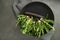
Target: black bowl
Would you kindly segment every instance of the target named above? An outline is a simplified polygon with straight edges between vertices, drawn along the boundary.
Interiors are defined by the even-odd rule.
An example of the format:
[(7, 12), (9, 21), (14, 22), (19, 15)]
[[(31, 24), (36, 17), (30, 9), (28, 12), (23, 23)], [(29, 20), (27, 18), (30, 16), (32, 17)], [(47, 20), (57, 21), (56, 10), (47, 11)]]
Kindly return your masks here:
[[(40, 2), (32, 2), (30, 3), (25, 6), (24, 6), (22, 10), (20, 10), (20, 14), (24, 13), (22, 14), (27, 15), (29, 14), (25, 14), (25, 12), (29, 12), (36, 13), (36, 14), (44, 16), (46, 18), (47, 13), (48, 14), (48, 18), (52, 20), (54, 20), (54, 15), (50, 7), (44, 3)], [(43, 40), (45, 38), (46, 40), (47, 38), (51, 33), (52, 35), (52, 31), (50, 34), (48, 33), (46, 38), (45, 35), (43, 39), (42, 37)], [(19, 28), (20, 31), (20, 24), (18, 28)], [(30, 14), (29, 16), (31, 16)], [(36, 18), (36, 17), (35, 16), (35, 18)], [(53, 26), (53, 25), (52, 24), (52, 26)], [(49, 34), (49, 35), (48, 36), (48, 34)], [(27, 38), (28, 40), (28, 37)]]

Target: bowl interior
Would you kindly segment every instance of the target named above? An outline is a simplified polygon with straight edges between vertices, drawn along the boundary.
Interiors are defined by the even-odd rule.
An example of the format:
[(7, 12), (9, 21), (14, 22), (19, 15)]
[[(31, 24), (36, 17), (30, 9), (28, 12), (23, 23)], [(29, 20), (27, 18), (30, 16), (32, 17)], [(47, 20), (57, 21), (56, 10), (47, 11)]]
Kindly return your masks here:
[[(30, 12), (37, 13), (35, 14), (41, 15), (45, 17), (46, 17), (48, 13), (48, 18), (52, 20), (54, 20), (54, 15), (50, 7), (44, 3), (40, 2), (32, 2), (28, 4), (21, 10), (21, 13)], [(27, 15), (29, 14), (25, 14), (23, 15)], [(35, 17), (34, 15), (35, 19), (37, 18)], [(30, 14), (29, 16), (31, 16)]]

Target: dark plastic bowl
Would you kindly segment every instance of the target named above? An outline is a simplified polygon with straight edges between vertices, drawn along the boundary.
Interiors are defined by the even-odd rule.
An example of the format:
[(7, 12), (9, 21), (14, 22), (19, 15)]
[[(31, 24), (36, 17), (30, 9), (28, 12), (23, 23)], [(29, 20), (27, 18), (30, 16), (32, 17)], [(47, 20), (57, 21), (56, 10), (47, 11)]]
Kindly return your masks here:
[[(30, 3), (25, 6), (24, 6), (22, 10), (20, 10), (20, 13), (31, 12), (36, 13), (45, 17), (46, 17), (47, 13), (48, 14), (48, 18), (52, 20), (54, 20), (54, 15), (50, 7), (44, 3), (40, 2), (32, 2)], [(54, 31), (53, 30), (49, 32), (41, 37), (39, 40), (48, 40), (49, 39), (50, 40)], [(26, 36), (22, 34), (20, 35), (24, 36), (20, 39), (24, 39), (29, 40), (29, 39), (33, 40), (34, 39), (35, 40), (37, 38), (33, 37)], [(20, 33), (20, 24), (18, 27)], [(17, 13), (16, 12), (16, 14), (17, 14)]]

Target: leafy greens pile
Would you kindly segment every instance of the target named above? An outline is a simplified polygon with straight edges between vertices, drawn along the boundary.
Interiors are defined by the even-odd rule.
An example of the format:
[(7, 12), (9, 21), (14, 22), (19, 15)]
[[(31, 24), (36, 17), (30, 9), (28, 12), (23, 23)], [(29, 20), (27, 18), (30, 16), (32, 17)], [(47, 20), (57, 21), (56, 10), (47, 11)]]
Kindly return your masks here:
[(50, 22), (52, 24), (55, 22), (52, 20), (40, 18), (40, 20), (35, 21), (32, 15), (31, 17), (25, 15), (21, 14), (22, 15), (18, 15), (17, 24), (18, 25), (22, 26), (21, 27), (20, 31), (24, 34), (31, 35), (36, 37), (40, 37), (45, 34), (48, 33), (52, 28), (54, 31), (54, 28), (51, 24), (50, 26)]

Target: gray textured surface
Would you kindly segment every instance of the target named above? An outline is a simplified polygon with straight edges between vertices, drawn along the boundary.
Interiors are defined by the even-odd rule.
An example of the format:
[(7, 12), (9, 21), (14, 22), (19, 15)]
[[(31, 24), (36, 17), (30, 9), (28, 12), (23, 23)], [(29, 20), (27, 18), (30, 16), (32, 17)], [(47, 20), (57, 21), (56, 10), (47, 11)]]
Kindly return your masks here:
[[(11, 7), (12, 7), (12, 5), (15, 0), (0, 0), (0, 40), (23, 40), (26, 38), (27, 39), (27, 37), (23, 36), (22, 35), (22, 34), (17, 31), (16, 28), (17, 28), (16, 25), (16, 20)], [(58, 0), (40, 0), (40, 1), (45, 3), (50, 6), (54, 13), (55, 17), (55, 23), (54, 28), (55, 26), (56, 30), (52, 38), (52, 40), (60, 40), (60, 1)], [(30, 38), (28, 38), (28, 40), (30, 40)], [(36, 40), (34, 39), (32, 38), (32, 40)], [(24, 39), (22, 39), (22, 38), (23, 38)]]

